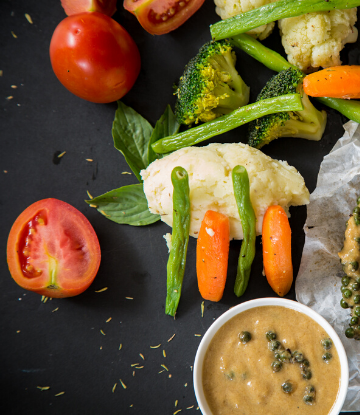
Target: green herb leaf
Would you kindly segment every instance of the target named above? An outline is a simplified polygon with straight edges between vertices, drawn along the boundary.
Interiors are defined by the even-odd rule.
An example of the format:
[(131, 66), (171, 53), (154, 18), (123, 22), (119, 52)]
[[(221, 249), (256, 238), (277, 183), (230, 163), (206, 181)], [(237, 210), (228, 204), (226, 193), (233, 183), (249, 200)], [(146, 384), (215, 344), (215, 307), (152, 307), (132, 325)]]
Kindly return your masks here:
[(89, 205), (93, 205), (102, 214), (109, 219), (120, 224), (126, 224), (134, 226), (139, 226), (148, 225), (160, 220), (160, 215), (153, 214), (149, 211), (147, 201), (143, 189), (143, 183), (130, 185), (115, 189), (102, 195), (86, 201)]
[(127, 163), (140, 182), (142, 181), (140, 174), (140, 171), (148, 166), (148, 152), (149, 142), (153, 129), (149, 122), (134, 110), (124, 104), (120, 101), (118, 101), (118, 109), (116, 110), (115, 117), (112, 128), (112, 132), (115, 148), (123, 154)]
[(177, 120), (169, 104), (164, 113), (161, 117), (157, 122), (150, 138), (149, 144), (148, 155), (148, 162), (149, 164), (155, 160), (164, 156), (163, 154), (159, 154), (155, 153), (151, 146), (155, 142), (165, 137), (171, 136), (179, 131), (180, 125)]

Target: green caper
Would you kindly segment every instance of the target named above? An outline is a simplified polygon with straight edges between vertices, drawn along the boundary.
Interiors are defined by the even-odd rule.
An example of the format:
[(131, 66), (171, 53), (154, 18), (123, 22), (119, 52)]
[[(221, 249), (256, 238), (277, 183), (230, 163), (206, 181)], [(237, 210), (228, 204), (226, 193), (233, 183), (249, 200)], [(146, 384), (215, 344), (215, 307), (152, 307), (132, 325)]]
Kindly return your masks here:
[(306, 359), (304, 359), (300, 366), (300, 368), (302, 368), (309, 367), (310, 365), (309, 361)]
[(324, 349), (327, 350), (331, 349), (332, 345), (332, 342), (330, 338), (326, 338), (321, 340), (321, 344)]
[(240, 341), (244, 344), (249, 342), (251, 339), (251, 334), (247, 331), (242, 331), (241, 333), (240, 331), (239, 337)]
[(310, 395), (304, 395), (303, 400), (307, 405), (311, 405), (313, 404), (315, 400), (314, 396)]
[(352, 270), (353, 271), (357, 271), (359, 267), (359, 263), (357, 261), (353, 261), (350, 263)]
[(359, 317), (355, 316), (353, 316), (350, 320), (350, 326), (354, 326), (358, 324), (359, 322)]
[(360, 196), (357, 200), (357, 205), (359, 205), (360, 203)]
[(305, 393), (308, 394), (315, 394), (315, 387), (312, 385), (310, 385), (305, 388)]
[(274, 358), (277, 360), (280, 360), (280, 353), (279, 352), (275, 352), (274, 354)]
[(348, 308), (349, 308), (349, 304), (342, 298), (340, 301), (340, 306), (345, 309)]
[(345, 331), (345, 336), (348, 338), (353, 338), (355, 334), (354, 329), (352, 328), (347, 328)]
[(353, 300), (354, 304), (360, 304), (360, 295), (355, 295), (353, 298)]
[(354, 217), (354, 221), (357, 226), (360, 225), (360, 218), (358, 214), (354, 214), (353, 219)]
[(233, 380), (235, 377), (235, 373), (233, 371), (229, 371), (231, 372), (225, 373), (226, 378), (230, 380)]
[(280, 353), (280, 360), (283, 362), (289, 362), (291, 357), (291, 352), (287, 351), (289, 350), (285, 350)]
[(353, 213), (357, 215), (360, 213), (360, 209), (358, 206), (353, 209)]
[(301, 370), (301, 374), (303, 378), (308, 380), (311, 379), (312, 375), (312, 373), (310, 369), (308, 368), (304, 368)]
[(349, 290), (348, 286), (344, 286), (342, 285), (340, 289), (341, 292), (343, 293), (348, 290)]
[(342, 280), (342, 285), (345, 287), (347, 287), (350, 282), (350, 278), (347, 276), (343, 276), (341, 282)]
[(355, 241), (358, 243), (360, 243), (360, 237), (355, 237)]
[(349, 299), (352, 295), (352, 291), (349, 289), (345, 289), (342, 293), (344, 298)]
[(360, 289), (360, 284), (357, 282), (353, 282), (352, 285), (351, 283), (349, 288), (353, 291), (359, 291)]
[(302, 363), (304, 361), (304, 357), (302, 353), (298, 351), (294, 351), (292, 355), (293, 359), (294, 362), (298, 363)]
[(293, 386), (291, 382), (285, 382), (282, 384), (282, 388), (283, 392), (287, 393), (291, 393), (293, 389)]
[(332, 358), (332, 354), (328, 352), (327, 352), (323, 354), (322, 357), (323, 361), (327, 363), (329, 363), (329, 362)]
[(272, 368), (274, 373), (280, 371), (282, 367), (282, 363), (278, 361), (273, 361), (271, 365)]
[(353, 310), (353, 314), (356, 316), (360, 317), (360, 306), (355, 306)]
[(270, 341), (268, 346), (271, 351), (274, 351), (280, 348), (281, 344), (278, 340), (274, 340)]
[(267, 337), (268, 341), (271, 341), (276, 339), (276, 333), (272, 331), (268, 331), (266, 334), (266, 339)]

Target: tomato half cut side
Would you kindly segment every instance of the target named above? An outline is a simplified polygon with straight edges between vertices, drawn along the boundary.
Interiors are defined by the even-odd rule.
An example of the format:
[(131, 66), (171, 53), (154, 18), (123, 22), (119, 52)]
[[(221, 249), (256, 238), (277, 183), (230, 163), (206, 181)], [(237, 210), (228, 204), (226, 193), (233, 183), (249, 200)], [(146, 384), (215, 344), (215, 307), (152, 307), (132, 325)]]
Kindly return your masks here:
[(75, 296), (86, 290), (94, 280), (100, 266), (101, 254), (99, 242), (94, 229), (85, 216), (75, 208), (67, 203), (56, 199), (51, 198), (41, 200), (31, 205), (21, 213), (12, 226), (8, 239), (7, 248), (7, 259), (10, 273), (16, 283), (25, 289), (50, 297), (58, 298)]
[(192, 16), (203, 4), (205, 0), (124, 0), (124, 8), (136, 16), (139, 22), (144, 29), (151, 34), (159, 35), (168, 33), (176, 29)]

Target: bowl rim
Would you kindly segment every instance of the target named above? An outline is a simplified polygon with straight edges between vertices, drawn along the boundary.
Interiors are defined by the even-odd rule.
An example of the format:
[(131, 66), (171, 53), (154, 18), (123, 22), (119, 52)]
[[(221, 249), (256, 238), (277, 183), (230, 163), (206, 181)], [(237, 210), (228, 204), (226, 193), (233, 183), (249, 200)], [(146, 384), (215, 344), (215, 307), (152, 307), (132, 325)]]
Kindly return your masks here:
[(269, 306), (281, 306), (301, 312), (307, 315), (320, 325), (328, 334), (337, 350), (341, 367), (340, 388), (335, 402), (331, 410), (328, 415), (338, 415), (340, 412), (345, 400), (347, 392), (349, 380), (349, 369), (347, 356), (343, 345), (338, 335), (334, 329), (325, 318), (309, 307), (297, 301), (283, 298), (270, 297), (268, 298), (261, 298), (247, 301), (239, 304), (231, 308), (217, 318), (208, 329), (202, 339), (198, 347), (195, 358), (193, 370), (193, 383), (196, 397), (200, 410), (203, 415), (213, 415), (205, 397), (202, 386), (202, 370), (205, 354), (210, 343), (215, 334), (225, 323), (238, 314), (245, 311), (256, 307)]

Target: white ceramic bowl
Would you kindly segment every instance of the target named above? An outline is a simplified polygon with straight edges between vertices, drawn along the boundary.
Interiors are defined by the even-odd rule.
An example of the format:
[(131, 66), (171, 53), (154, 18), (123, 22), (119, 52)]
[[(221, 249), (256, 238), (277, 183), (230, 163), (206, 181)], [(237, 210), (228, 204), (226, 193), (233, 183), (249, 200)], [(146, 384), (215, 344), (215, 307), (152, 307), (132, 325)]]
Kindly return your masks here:
[(280, 298), (261, 298), (242, 303), (230, 309), (218, 318), (209, 328), (202, 339), (200, 343), (196, 354), (193, 371), (193, 380), (196, 398), (201, 411), (203, 415), (212, 415), (211, 411), (205, 397), (202, 384), (202, 371), (204, 359), (207, 349), (213, 337), (220, 327), (236, 315), (249, 309), (264, 306), (282, 306), (302, 313), (310, 317), (322, 327), (328, 334), (337, 350), (341, 367), (341, 379), (340, 388), (337, 399), (329, 415), (338, 415), (343, 405), (347, 393), (349, 377), (349, 373), (348, 362), (345, 350), (341, 341), (336, 332), (326, 320), (312, 309), (298, 302)]

